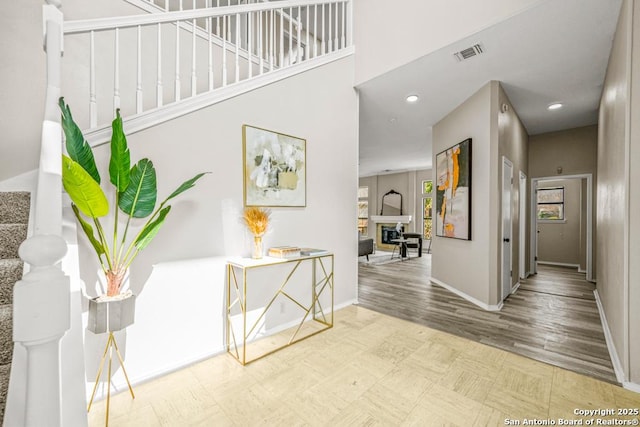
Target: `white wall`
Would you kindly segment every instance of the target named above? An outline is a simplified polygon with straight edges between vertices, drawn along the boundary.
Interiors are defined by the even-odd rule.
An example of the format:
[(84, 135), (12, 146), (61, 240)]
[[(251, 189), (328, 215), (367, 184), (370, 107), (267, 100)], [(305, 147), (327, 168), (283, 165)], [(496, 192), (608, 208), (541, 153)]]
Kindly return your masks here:
[[(304, 138), (307, 142), (307, 206), (303, 208), (272, 208), (272, 231), (265, 236), (265, 247), (289, 244), (330, 249), (335, 253), (335, 305), (345, 305), (355, 300), (357, 280), (356, 202), (357, 194), (357, 116), (356, 95), (353, 89), (353, 56), (262, 88), (133, 135), (128, 138), (132, 159), (151, 158), (158, 172), (159, 194), (166, 195), (182, 181), (200, 171), (212, 171), (195, 188), (180, 196), (173, 205), (172, 211), (154, 242), (137, 258), (131, 271), (132, 288), (138, 296), (137, 305), (139, 309), (135, 324), (128, 329), (126, 337), (119, 337), (125, 350), (129, 376), (134, 382), (222, 349), (222, 307), (224, 291), (224, 260), (231, 256), (249, 256), (251, 238), (240, 221), (243, 199), (242, 124), (249, 124)], [(96, 294), (95, 262), (85, 238), (80, 238), (85, 247), (82, 274), (90, 293)], [(88, 335), (86, 356), (89, 381), (104, 342)], [(97, 157), (102, 169), (106, 169), (108, 149), (103, 145), (97, 149)], [(167, 344), (165, 336), (176, 337), (178, 344), (169, 354), (159, 354)], [(119, 372), (114, 381), (123, 383)], [(154, 334), (154, 325), (162, 326)], [(194, 277), (194, 269), (201, 273)]]
[(356, 60), (356, 85), (403, 65), (508, 18), (540, 3), (546, 0), (494, 0), (478, 2), (472, 2), (465, 0), (456, 0), (444, 2), (433, 0), (405, 0), (398, 2), (390, 2), (383, 0), (354, 0), (354, 40), (357, 47)]
[(44, 111), (45, 77), (45, 56), (42, 46), (42, 31), (41, 12), (43, 2), (22, 1), (20, 2), (5, 2), (0, 19), (0, 55), (2, 59), (0, 70), (0, 99), (5, 100), (0, 107), (0, 127), (2, 134), (0, 141), (0, 182), (38, 167), (41, 129)]

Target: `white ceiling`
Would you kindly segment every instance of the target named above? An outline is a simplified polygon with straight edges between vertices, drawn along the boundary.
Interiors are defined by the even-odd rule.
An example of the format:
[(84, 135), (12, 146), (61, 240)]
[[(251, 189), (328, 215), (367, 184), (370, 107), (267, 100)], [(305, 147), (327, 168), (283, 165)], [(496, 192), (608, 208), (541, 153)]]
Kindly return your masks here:
[[(516, 16), (360, 85), (360, 139), (359, 176), (365, 176), (418, 169), (431, 168), (432, 157), (431, 127), (490, 80), (499, 80), (530, 135), (583, 126), (597, 123), (597, 111), (610, 50), (622, 0), (555, 0), (545, 2)], [(453, 53), (481, 42), (485, 53), (461, 62), (456, 61)], [(407, 95), (416, 93), (421, 99), (413, 105), (405, 101)], [(546, 110), (552, 102), (563, 102), (564, 108), (554, 111)]]

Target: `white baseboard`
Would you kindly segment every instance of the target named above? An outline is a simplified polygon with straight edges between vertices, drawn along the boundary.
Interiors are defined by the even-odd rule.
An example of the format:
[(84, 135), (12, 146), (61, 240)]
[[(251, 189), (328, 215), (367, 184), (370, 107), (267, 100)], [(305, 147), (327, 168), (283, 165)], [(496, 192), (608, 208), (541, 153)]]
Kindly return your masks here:
[(476, 305), (488, 311), (500, 311), (503, 306), (502, 302), (496, 305), (490, 305), (483, 302), (443, 282), (439, 280), (432, 277), (427, 278), (432, 282), (446, 289), (455, 294)]
[(512, 287), (512, 288), (510, 293), (512, 294), (516, 293), (519, 288), (521, 284), (519, 281)]
[(640, 393), (640, 384), (635, 383), (631, 382), (623, 382), (622, 384), (623, 388), (638, 393)]
[(538, 264), (567, 267), (571, 268), (575, 268), (579, 270), (580, 266), (579, 264), (563, 263), (547, 261), (537, 261)]
[(602, 303), (597, 290), (594, 290), (594, 294), (602, 325), (608, 350), (611, 358), (617, 381), (624, 385), (625, 376), (623, 367), (614, 344), (613, 339), (606, 317)]

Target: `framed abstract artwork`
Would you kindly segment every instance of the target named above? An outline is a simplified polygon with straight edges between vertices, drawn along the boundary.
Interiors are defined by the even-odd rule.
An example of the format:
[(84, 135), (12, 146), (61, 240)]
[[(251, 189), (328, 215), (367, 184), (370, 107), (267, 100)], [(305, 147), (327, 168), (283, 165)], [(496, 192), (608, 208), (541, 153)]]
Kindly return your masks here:
[(437, 154), (436, 163), (436, 236), (467, 240), (471, 240), (471, 199), (472, 177), (471, 173), (472, 157), (472, 140), (469, 138)]
[(272, 131), (243, 124), (244, 199), (244, 206), (287, 207), (306, 207), (306, 140)]

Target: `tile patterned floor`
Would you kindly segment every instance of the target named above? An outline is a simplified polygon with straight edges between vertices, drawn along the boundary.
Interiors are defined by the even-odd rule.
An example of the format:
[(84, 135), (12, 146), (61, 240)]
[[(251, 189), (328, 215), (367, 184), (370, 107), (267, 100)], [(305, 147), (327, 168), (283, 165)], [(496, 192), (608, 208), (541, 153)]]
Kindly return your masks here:
[[(614, 385), (452, 335), (352, 305), (335, 313), (335, 327), (244, 367), (225, 353), (151, 382), (135, 387), (136, 399), (132, 400), (127, 392), (112, 397), (109, 426), (462, 426), (502, 426), (513, 420), (521, 422), (525, 419), (551, 420), (598, 419), (607, 421), (626, 417), (576, 416), (573, 411), (580, 409), (640, 408), (640, 395)], [(94, 405), (89, 416), (91, 426), (104, 425), (105, 400)], [(625, 419), (639, 420), (638, 416)]]

